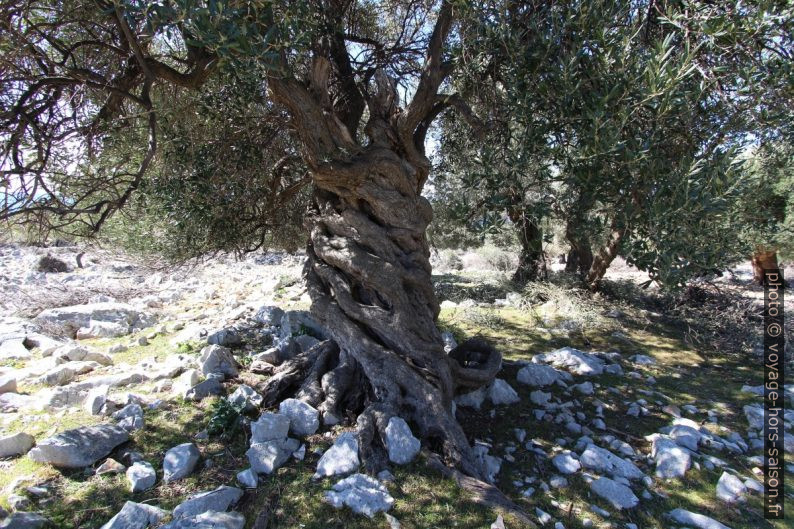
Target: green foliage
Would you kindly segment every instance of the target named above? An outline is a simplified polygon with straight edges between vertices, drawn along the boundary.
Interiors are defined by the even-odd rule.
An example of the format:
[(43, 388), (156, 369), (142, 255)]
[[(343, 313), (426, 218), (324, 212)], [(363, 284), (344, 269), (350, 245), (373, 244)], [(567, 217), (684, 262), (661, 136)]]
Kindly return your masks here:
[(221, 398), (213, 402), (211, 406), (211, 416), (208, 422), (207, 431), (210, 436), (218, 436), (229, 441), (242, 432), (244, 406), (237, 406), (231, 403), (227, 399)]
[(736, 156), (751, 143), (778, 137), (790, 119), (791, 69), (778, 45), (792, 41), (781, 22), (792, 14), (792, 7), (777, 3), (702, 5), (699, 10), (677, 5), (597, 1), (534, 5), (525, 11), (495, 2), (482, 2), (468, 12), (470, 19), (461, 37), (469, 43), (460, 58), (454, 87), (475, 103), (475, 112), (488, 120), (487, 136), (477, 138), (461, 120), (447, 116), (439, 133), (442, 146), (434, 198), (442, 218), (436, 230), (482, 234), (520, 227), (509, 219), (524, 216), (543, 226), (564, 227), (564, 237), (584, 241), (595, 251), (617, 233), (622, 255), (666, 287), (680, 287), (688, 278), (731, 264), (748, 253), (730, 220), (735, 204), (748, 190), (747, 173), (739, 169)]
[(743, 168), (746, 173), (748, 184), (745, 192), (737, 202), (731, 220), (739, 232), (741, 240), (747, 247), (753, 249), (757, 247), (778, 251), (784, 259), (794, 259), (794, 148), (790, 140), (765, 144), (748, 155)]
[[(174, 260), (183, 260), (210, 252), (243, 252), (266, 248), (294, 250), (303, 246), (306, 240), (301, 227), (302, 215), (309, 203), (309, 192), (302, 165), (298, 162), (291, 137), (284, 133), (285, 117), (268, 105), (262, 90), (264, 73), (252, 63), (247, 71), (229, 69), (227, 73), (214, 79), (198, 92), (181, 95), (172, 101), (166, 93), (161, 95), (170, 110), (162, 116), (160, 127), (161, 143), (160, 152), (129, 207), (119, 215), (111, 219), (103, 234), (108, 239), (138, 253), (160, 254)], [(290, 163), (278, 165), (287, 155)], [(105, 156), (116, 158), (115, 151)]]

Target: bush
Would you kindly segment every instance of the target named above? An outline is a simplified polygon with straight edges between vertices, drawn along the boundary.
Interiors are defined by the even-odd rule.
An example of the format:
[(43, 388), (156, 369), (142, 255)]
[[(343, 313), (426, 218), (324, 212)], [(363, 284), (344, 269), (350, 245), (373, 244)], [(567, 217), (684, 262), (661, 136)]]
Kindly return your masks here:
[(37, 268), (39, 272), (52, 273), (62, 273), (68, 271), (68, 267), (65, 262), (48, 254), (40, 258), (38, 264)]

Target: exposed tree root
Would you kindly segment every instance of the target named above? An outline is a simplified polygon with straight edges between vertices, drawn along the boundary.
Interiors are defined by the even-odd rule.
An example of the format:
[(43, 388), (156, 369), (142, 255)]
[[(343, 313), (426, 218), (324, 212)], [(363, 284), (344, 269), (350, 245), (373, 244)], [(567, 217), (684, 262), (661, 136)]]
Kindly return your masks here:
[[(321, 412), (325, 426), (336, 424), (344, 420), (356, 425), (361, 459), (368, 471), (374, 473), (386, 467), (388, 463), (384, 440), (386, 427), (392, 417), (399, 416), (415, 423), (417, 414), (441, 412), (430, 428), (420, 426), (419, 437), (424, 437), (426, 444), (444, 454), (447, 464), (458, 467), (469, 475), (481, 477), (481, 470), (471, 455), (468, 440), (450, 410), (436, 406), (432, 402), (421, 402), (407, 393), (397, 393), (395, 399), (380, 398), (358, 362), (349, 355), (341, 352), (335, 342), (327, 340), (275, 368), (272, 376), (259, 387), (266, 407), (273, 407), (286, 398), (294, 397), (309, 403)], [(492, 381), (501, 363), (501, 356), (482, 339), (474, 339), (465, 342), (449, 354), (455, 365), (454, 375), (459, 382), (456, 387), (466, 391)]]
[(522, 522), (526, 528), (537, 528), (536, 524), (532, 522), (528, 514), (508, 498), (496, 487), (473, 477), (468, 476), (457, 470), (446, 465), (435, 454), (425, 453), (428, 465), (448, 479), (452, 479), (462, 488), (471, 493), (475, 502), (514, 516)]

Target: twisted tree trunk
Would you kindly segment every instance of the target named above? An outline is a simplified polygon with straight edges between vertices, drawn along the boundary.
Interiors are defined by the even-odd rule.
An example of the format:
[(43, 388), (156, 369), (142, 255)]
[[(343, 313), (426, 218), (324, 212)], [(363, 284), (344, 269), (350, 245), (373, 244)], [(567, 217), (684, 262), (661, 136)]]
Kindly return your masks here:
[[(500, 366), (498, 355), (486, 350), (485, 362), (471, 367), (458, 363), (453, 356), (446, 355), (436, 323), (439, 307), (432, 287), (428, 245), (425, 231), (433, 216), (429, 201), (420, 196), (414, 179), (418, 170), (392, 150), (373, 148), (363, 153), (355, 163), (359, 185), (353, 188), (317, 191), (316, 207), (307, 219), (311, 240), (307, 270), (307, 279), (313, 313), (331, 332), (348, 360), (361, 368), (369, 386), (368, 406), (359, 418), (359, 429), (364, 433), (383, 428), (391, 415), (399, 415), (416, 423), (423, 438), (440, 441), (444, 452), (452, 461), (471, 473), (479, 472), (472, 465), (469, 443), (452, 413), (452, 400), (458, 387), (472, 388), (490, 382)], [(323, 413), (337, 415), (336, 402), (331, 398), (320, 405)]]
[(329, 62), (317, 56), (307, 85), (290, 78), (273, 78), (268, 81), (274, 98), (288, 108), (305, 149), (303, 155), (315, 187), (314, 206), (304, 221), (310, 236), (306, 276), (314, 316), (327, 329), (336, 345), (324, 343), (278, 368), (263, 390), (266, 405), (273, 404), (291, 393), (319, 408), (327, 425), (356, 416), (360, 454), (371, 471), (385, 465), (384, 432), (390, 418), (397, 415), (413, 423), (428, 446), (443, 453), (448, 463), (475, 477), (482, 476), (464, 432), (454, 416), (452, 400), (458, 390), (471, 390), (492, 382), (501, 366), (501, 356), (482, 340), (465, 343), (447, 355), (435, 321), (440, 309), (432, 285), (426, 229), (433, 217), (430, 203), (420, 195), (431, 167), (422, 146), (428, 125), (450, 98), (435, 95), (444, 73), (439, 58), (441, 41), (447, 32), (451, 7), (445, 3), (431, 41), (425, 72), (420, 80), (413, 101), (405, 108), (399, 108), (395, 84), (381, 71), (376, 74), (372, 94), (367, 101), (369, 116), (363, 131), (370, 141), (362, 147), (331, 107), (328, 89)]
[(510, 217), (517, 229), (518, 237), (521, 248), (518, 266), (513, 276), (512, 280), (518, 283), (523, 283), (547, 278), (547, 270), (543, 246), (543, 232), (536, 220), (528, 216), (522, 210), (513, 210)]

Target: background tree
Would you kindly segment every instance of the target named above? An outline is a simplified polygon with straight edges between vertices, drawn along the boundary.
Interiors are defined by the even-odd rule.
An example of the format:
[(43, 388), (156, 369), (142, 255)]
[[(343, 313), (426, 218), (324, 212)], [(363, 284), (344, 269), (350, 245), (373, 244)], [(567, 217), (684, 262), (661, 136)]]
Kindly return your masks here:
[[(489, 211), (484, 217), (498, 221), (511, 216), (519, 221), (509, 225), (526, 234), (524, 218), (539, 226), (548, 218), (564, 225), (569, 251), (566, 270), (580, 273), (591, 288), (595, 288), (618, 253), (669, 287), (727, 261), (705, 235), (730, 240), (728, 226), (721, 220), (742, 187), (731, 160), (746, 144), (773, 135), (788, 119), (789, 56), (778, 45), (792, 39), (782, 21), (791, 9), (774, 3), (704, 5), (692, 10), (676, 3), (634, 3), (590, 2), (559, 5), (541, 4), (525, 24), (510, 24), (520, 13), (493, 7), (489, 24), (470, 24), (483, 49), (499, 49), (496, 55), (468, 57), (457, 81), (471, 92), (478, 112), (489, 112), (491, 127), (486, 141), (474, 141), (452, 119), (444, 120), (442, 158), (444, 196), (460, 196), (461, 219), (480, 218), (476, 211)], [(534, 244), (524, 244), (523, 253), (539, 259), (540, 233), (534, 229)]]

